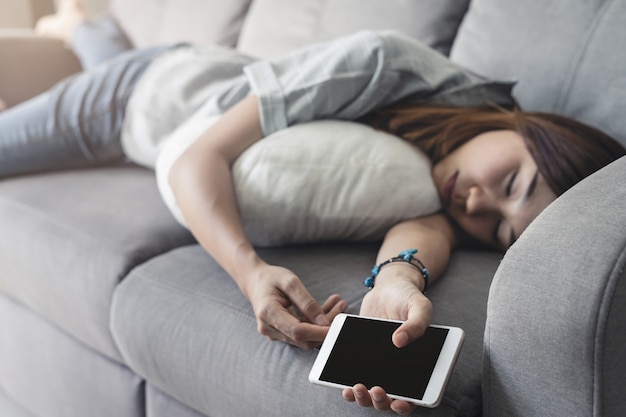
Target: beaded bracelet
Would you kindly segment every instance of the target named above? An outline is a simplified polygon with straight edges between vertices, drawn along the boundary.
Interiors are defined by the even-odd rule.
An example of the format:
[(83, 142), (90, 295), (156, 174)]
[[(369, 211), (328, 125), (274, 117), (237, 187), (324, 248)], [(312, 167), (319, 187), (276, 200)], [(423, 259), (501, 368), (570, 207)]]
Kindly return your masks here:
[(381, 269), (388, 264), (396, 262), (405, 262), (417, 268), (421, 273), (425, 283), (424, 288), (422, 292), (425, 292), (428, 286), (430, 274), (428, 270), (421, 261), (413, 256), (419, 251), (416, 249), (407, 249), (396, 256), (385, 261), (373, 267), (371, 271), (371, 275), (369, 276), (363, 281), (364, 285), (371, 289), (374, 288), (375, 280)]

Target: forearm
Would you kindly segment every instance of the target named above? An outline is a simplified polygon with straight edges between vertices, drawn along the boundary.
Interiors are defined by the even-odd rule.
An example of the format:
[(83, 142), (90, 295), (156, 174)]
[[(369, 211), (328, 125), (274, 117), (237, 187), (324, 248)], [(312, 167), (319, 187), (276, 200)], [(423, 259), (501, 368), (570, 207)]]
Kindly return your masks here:
[[(387, 234), (377, 256), (377, 264), (398, 255), (401, 251), (411, 248), (419, 249), (416, 255), (429, 271), (429, 286), (443, 274), (449, 261), (451, 252), (457, 242), (454, 230), (448, 219), (443, 215), (440, 214), (401, 223), (393, 227)], [(389, 276), (407, 275), (416, 279), (422, 290), (424, 285), (418, 281), (423, 281), (420, 274), (415, 274), (415, 268), (409, 265), (392, 264), (381, 270), (379, 279), (383, 280)]]
[(181, 210), (190, 230), (206, 251), (213, 256), (232, 277), (243, 290), (244, 282), (250, 271), (262, 264), (244, 231), (239, 214), (231, 174), (231, 166), (241, 153), (262, 137), (258, 113), (258, 104), (256, 98), (252, 96), (245, 99), (230, 110), (215, 124), (211, 127), (177, 160), (172, 169), (169, 180)]
[(246, 234), (239, 214), (231, 172), (231, 166), (240, 155), (263, 136), (259, 116), (259, 106), (256, 97), (252, 96), (243, 100), (222, 116), (219, 121), (207, 130), (176, 162), (170, 172), (169, 180), (179, 206), (189, 228), (203, 247), (230, 275), (250, 302), (257, 318), (258, 331), (273, 340), (279, 340), (308, 349), (316, 347), (324, 340), (331, 320), (348, 306), (337, 296), (331, 295), (321, 307), (297, 276), (287, 269), (267, 264), (259, 257)]

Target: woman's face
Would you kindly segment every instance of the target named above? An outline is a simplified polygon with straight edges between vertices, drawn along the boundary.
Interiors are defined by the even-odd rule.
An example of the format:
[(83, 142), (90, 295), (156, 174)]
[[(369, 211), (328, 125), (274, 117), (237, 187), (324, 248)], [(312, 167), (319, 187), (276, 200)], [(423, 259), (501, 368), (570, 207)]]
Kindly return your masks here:
[(533, 219), (557, 197), (551, 190), (538, 170), (537, 166), (530, 154), (522, 137), (514, 131), (501, 130), (484, 133), (475, 137), (444, 158), (433, 167), (433, 178), (446, 211), (466, 233), (484, 243), (504, 250), (514, 242)]

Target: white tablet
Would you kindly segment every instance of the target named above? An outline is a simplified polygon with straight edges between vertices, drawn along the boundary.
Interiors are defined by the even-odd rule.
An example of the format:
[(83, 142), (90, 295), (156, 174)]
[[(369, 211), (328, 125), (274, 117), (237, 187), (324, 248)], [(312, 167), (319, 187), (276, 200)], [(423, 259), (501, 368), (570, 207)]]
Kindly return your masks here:
[(375, 386), (381, 386), (391, 398), (405, 400), (420, 406), (435, 407), (439, 404), (464, 340), (464, 333), (461, 328), (431, 325), (422, 337), (403, 348), (397, 348), (392, 342), (392, 335), (402, 322), (363, 317), (354, 315), (340, 314), (335, 318), (309, 375), (309, 380), (314, 383), (337, 388), (350, 388), (360, 382), (370, 389)]

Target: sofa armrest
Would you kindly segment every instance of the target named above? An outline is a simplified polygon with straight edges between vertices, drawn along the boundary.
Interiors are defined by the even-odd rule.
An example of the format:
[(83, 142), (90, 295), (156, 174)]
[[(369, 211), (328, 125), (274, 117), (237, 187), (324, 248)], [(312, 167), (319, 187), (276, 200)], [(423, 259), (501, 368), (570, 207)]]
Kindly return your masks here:
[(626, 372), (626, 213), (626, 156), (584, 180), (560, 197), (537, 218), (505, 256), (497, 272), (490, 291), (484, 343), (485, 353), (483, 388), (485, 416), (575, 416), (626, 415), (626, 386), (623, 379)]
[(0, 33), (0, 91), (0, 97), (11, 107), (48, 89), (58, 81), (81, 70), (80, 64), (76, 56), (59, 40), (36, 36), (32, 30), (10, 30), (2, 29)]

